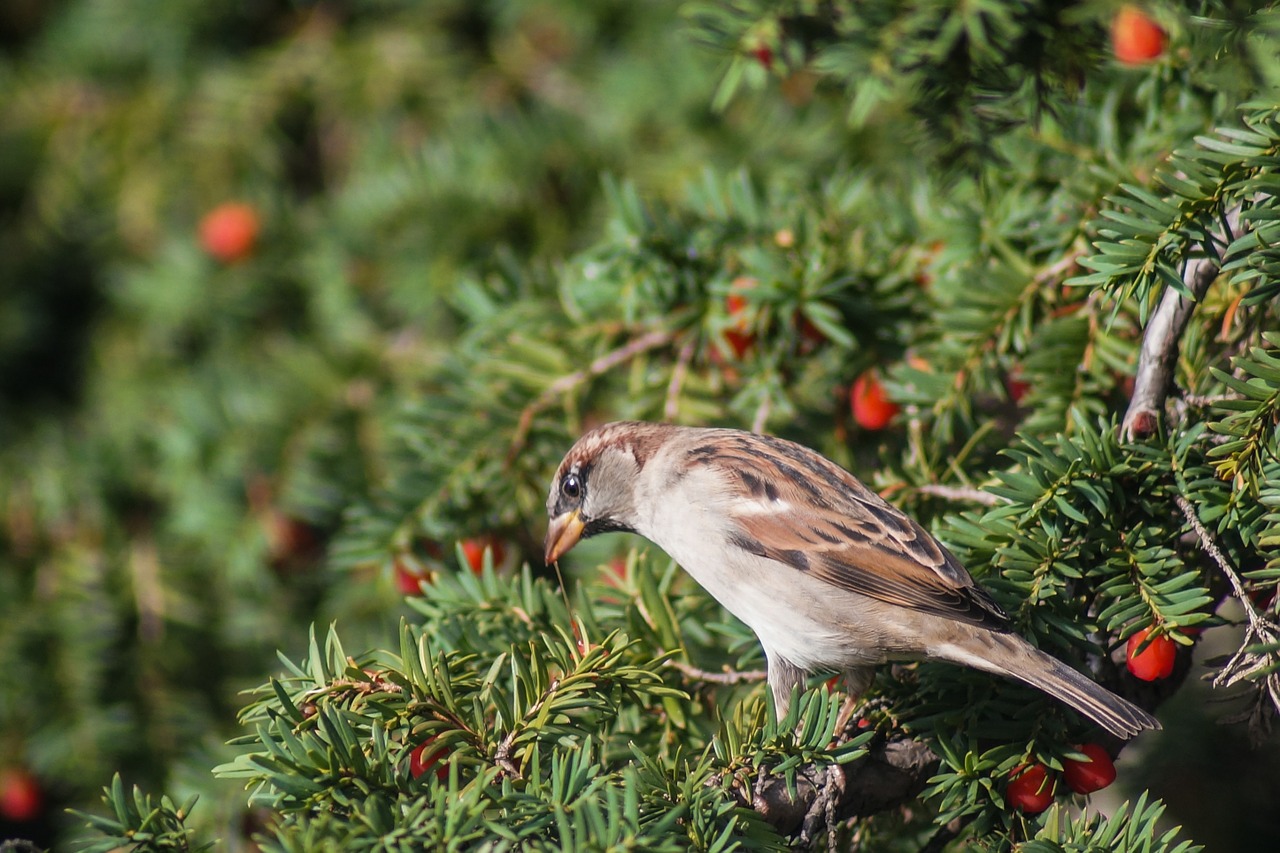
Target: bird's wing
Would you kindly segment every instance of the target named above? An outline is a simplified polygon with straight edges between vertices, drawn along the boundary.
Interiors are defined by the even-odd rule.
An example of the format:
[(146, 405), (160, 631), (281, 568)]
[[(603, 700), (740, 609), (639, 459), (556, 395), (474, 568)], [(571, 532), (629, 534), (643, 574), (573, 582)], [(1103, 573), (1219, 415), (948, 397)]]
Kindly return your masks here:
[(727, 502), (731, 539), (737, 547), (784, 564), (837, 587), (904, 607), (996, 629), (1006, 628), (1008, 617), (958, 562), (931, 534), (834, 463), (798, 444), (752, 434), (742, 441), (717, 442), (718, 453), (704, 452), (702, 460), (723, 472), (730, 494)]

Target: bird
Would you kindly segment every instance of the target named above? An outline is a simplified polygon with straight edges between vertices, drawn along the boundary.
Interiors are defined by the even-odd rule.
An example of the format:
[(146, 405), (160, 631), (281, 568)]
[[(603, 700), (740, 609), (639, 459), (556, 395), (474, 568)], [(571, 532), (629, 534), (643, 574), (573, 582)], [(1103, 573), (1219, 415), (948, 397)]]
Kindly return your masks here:
[(1123, 740), (1161, 725), (1152, 715), (1039, 649), (1011, 629), (1009, 616), (936, 538), (837, 464), (798, 443), (754, 432), (624, 420), (599, 426), (583, 434), (568, 451), (553, 477), (547, 501), (548, 527), (543, 550), (547, 565), (557, 562), (582, 539), (606, 532), (633, 532), (657, 545), (757, 636), (767, 661), (766, 676), (779, 720), (786, 715), (794, 692), (812, 672), (842, 673), (847, 693), (856, 700), (871, 684), (876, 666), (890, 661), (940, 660), (1019, 680), (1051, 695)]

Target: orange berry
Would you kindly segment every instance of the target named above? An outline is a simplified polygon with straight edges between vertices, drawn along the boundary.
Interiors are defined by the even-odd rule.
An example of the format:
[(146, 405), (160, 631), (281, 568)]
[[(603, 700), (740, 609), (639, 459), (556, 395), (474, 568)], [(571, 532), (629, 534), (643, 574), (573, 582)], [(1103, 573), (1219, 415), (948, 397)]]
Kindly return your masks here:
[(256, 210), (248, 204), (228, 201), (212, 209), (199, 222), (200, 243), (205, 252), (223, 264), (232, 264), (245, 259), (254, 251), (260, 231), (260, 221)]
[(1141, 64), (1156, 59), (1164, 52), (1168, 40), (1165, 31), (1140, 9), (1134, 6), (1126, 5), (1119, 10), (1112, 22), (1111, 33), (1113, 52), (1118, 60), (1126, 64)]
[(884, 390), (874, 372), (869, 370), (856, 379), (851, 389), (850, 398), (851, 411), (855, 421), (863, 428), (869, 430), (881, 430), (889, 424), (899, 411), (899, 407), (885, 395)]

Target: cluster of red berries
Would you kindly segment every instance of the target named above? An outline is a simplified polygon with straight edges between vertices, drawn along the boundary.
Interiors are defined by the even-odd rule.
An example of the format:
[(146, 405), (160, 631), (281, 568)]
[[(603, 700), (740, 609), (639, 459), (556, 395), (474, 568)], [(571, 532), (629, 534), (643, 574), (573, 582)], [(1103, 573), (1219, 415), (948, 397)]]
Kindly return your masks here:
[[(1030, 815), (1038, 814), (1048, 808), (1055, 798), (1058, 780), (1046, 766), (1037, 761), (1017, 767), (1010, 775), (1010, 781), (1006, 789), (1006, 799), (1012, 807)], [(1103, 747), (1093, 742), (1076, 746), (1076, 752), (1083, 755), (1084, 759), (1067, 758), (1063, 762), (1062, 779), (1071, 790), (1078, 794), (1089, 794), (1109, 786), (1116, 779), (1116, 769), (1111, 757)]]
[[(1177, 644), (1163, 633), (1152, 637), (1152, 628), (1145, 628), (1132, 635), (1126, 643), (1126, 666), (1130, 673), (1143, 681), (1154, 681), (1168, 677), (1173, 671), (1177, 655)], [(1012, 807), (1030, 815), (1041, 813), (1053, 802), (1058, 781), (1048, 768), (1036, 761), (1019, 767), (1010, 774), (1010, 781), (1006, 789), (1006, 799)], [(1076, 751), (1084, 755), (1087, 760), (1067, 759), (1063, 762), (1062, 778), (1070, 789), (1079, 794), (1088, 794), (1109, 786), (1116, 777), (1116, 771), (1110, 755), (1100, 745), (1089, 743), (1077, 746)]]

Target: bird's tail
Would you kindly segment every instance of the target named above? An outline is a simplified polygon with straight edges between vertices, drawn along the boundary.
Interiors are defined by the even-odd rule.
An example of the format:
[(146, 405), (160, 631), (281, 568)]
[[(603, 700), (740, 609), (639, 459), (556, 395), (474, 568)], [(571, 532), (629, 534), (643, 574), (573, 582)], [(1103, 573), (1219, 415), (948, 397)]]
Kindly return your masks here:
[(1161, 725), (1152, 715), (1125, 699), (1111, 692), (1065, 664), (1037, 649), (1015, 634), (994, 632), (975, 639), (983, 648), (955, 649), (959, 654), (952, 658), (957, 662), (1005, 675), (1028, 684), (1058, 699), (1103, 727), (1117, 737), (1127, 739), (1147, 729), (1160, 729)]

